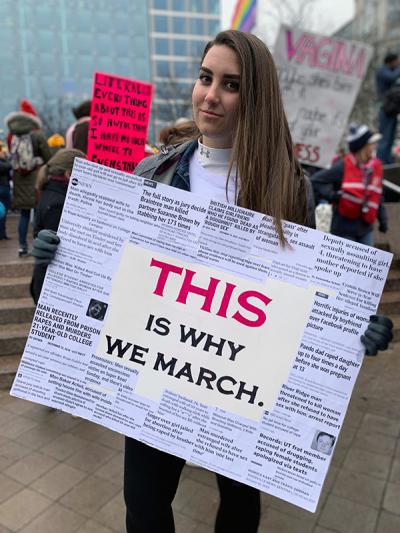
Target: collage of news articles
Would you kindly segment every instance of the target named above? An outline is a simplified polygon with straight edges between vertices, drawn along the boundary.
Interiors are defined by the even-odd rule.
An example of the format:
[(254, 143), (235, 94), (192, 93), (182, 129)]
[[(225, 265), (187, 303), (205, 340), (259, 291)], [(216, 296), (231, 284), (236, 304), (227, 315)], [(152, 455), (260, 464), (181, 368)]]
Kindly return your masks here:
[(267, 492), (314, 513), (363, 356), (360, 337), (378, 304), (392, 257), (389, 253), (291, 223), (284, 223), (285, 235), (291, 246), (280, 247), (272, 218), (235, 206), (216, 201), (76, 158), (59, 230), (61, 245), (48, 271), (26, 347), (10, 394), (74, 414)]

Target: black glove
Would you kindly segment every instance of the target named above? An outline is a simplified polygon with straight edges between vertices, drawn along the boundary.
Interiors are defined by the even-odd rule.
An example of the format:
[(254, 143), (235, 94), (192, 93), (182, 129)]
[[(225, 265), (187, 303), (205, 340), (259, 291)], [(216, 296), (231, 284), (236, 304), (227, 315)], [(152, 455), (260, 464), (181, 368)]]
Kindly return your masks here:
[(386, 221), (382, 221), (384, 222), (380, 222), (379, 225), (378, 230), (379, 228), (379, 232), (386, 233), (388, 229), (388, 226)]
[(39, 232), (37, 236), (34, 240), (32, 246), (31, 254), (35, 259), (36, 264), (48, 265), (53, 260), (60, 242), (60, 239), (54, 231), (48, 229), (44, 229)]
[(365, 355), (372, 356), (377, 354), (378, 350), (386, 350), (393, 337), (392, 328), (393, 330), (393, 322), (387, 317), (383, 315), (370, 315), (370, 321), (364, 335), (361, 336), (361, 341), (366, 349)]

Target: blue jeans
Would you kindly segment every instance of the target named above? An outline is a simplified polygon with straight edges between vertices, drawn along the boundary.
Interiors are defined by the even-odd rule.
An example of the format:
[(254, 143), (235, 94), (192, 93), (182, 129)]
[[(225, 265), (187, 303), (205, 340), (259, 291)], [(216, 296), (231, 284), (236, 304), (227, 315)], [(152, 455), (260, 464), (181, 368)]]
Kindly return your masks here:
[(346, 239), (364, 244), (369, 246), (373, 246), (374, 245), (373, 236), (373, 231), (370, 231), (361, 237), (357, 237), (351, 236), (341, 235), (341, 237)]
[(10, 199), (11, 201), (10, 192), (10, 187), (8, 186), (3, 185), (1, 186), (0, 187), (0, 200), (4, 205), (6, 209), (6, 213), (5, 217), (0, 219), (0, 239), (4, 239), (6, 235), (6, 223), (7, 211), (10, 207)]
[(392, 153), (391, 155), (392, 147), (394, 142), (397, 125), (397, 116), (392, 117), (387, 115), (381, 107), (379, 114), (379, 131), (382, 135), (382, 139), (379, 141), (377, 151), (377, 157), (385, 164), (389, 164), (393, 163)]
[(27, 241), (27, 236), (30, 218), (31, 209), (20, 209), (20, 217), (19, 221), (18, 230), (19, 244), (20, 248), (27, 250), (28, 246)]

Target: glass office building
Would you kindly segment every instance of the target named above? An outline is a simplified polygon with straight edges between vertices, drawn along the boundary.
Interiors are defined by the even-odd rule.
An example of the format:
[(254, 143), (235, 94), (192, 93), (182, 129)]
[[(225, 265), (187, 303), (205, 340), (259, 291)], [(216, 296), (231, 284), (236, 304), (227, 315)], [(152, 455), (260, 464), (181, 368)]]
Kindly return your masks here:
[(20, 98), (27, 98), (53, 122), (55, 128), (59, 121), (61, 129), (73, 121), (73, 117), (69, 110), (70, 106), (91, 95), (93, 74), (96, 70), (147, 81), (151, 78), (148, 31), (148, 7), (146, 1), (126, 0), (44, 0), (40, 2), (29, 0), (0, 0), (1, 13), (0, 20), (0, 56), (2, 77), (0, 85), (0, 118), (17, 109)]
[(153, 108), (153, 119), (156, 130), (168, 123), (183, 116), (191, 117), (190, 104), (190, 97), (192, 88), (198, 73), (199, 63), (205, 43), (214, 37), (220, 29), (220, 2), (216, 0), (149, 0), (149, 19), (150, 51), (152, 62), (151, 66), (152, 70), (151, 75), (156, 87)]
[(100, 71), (152, 82), (156, 89), (153, 101), (149, 139), (156, 141), (155, 135), (161, 126), (181, 116), (191, 116), (190, 96), (204, 46), (220, 29), (220, 0), (44, 0), (40, 2), (29, 0), (0, 0), (0, 55), (2, 78), (0, 85), (0, 130), (4, 128), (2, 119), (6, 114), (17, 109), (20, 98), (28, 98), (40, 113), (48, 131), (64, 133), (65, 129), (73, 120), (70, 108), (78, 102), (91, 96), (93, 72)]

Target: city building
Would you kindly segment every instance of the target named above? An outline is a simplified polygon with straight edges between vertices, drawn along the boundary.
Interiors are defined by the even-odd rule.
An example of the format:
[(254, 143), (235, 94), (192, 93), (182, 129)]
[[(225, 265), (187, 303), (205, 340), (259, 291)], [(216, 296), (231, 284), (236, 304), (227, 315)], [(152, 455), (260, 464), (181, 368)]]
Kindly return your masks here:
[[(93, 72), (100, 71), (147, 81), (151, 79), (148, 31), (148, 10), (146, 1), (137, 2), (132, 0), (46, 0), (40, 2), (29, 0), (0, 0), (1, 13), (0, 22), (0, 56), (2, 76), (0, 87), (0, 115), (1, 121), (6, 114), (17, 109), (19, 100), (23, 98), (29, 99), (39, 111), (48, 130), (63, 130), (74, 120), (69, 107), (83, 99), (91, 96)], [(2, 123), (0, 129), (5, 129)]]
[(156, 88), (153, 103), (152, 119), (157, 132), (163, 126), (181, 117), (191, 117), (191, 108), (190, 104), (192, 87), (197, 76), (204, 45), (218, 33), (221, 25), (219, 0), (149, 0), (149, 28), (151, 63), (151, 76)]
[[(153, 101), (149, 138), (156, 141), (156, 134), (162, 126), (182, 116), (191, 116), (190, 97), (204, 46), (220, 29), (220, 0), (111, 0), (44, 0), (38, 3), (31, 0), (0, 0), (0, 57), (2, 68), (2, 82), (0, 86), (0, 118), (17, 109), (20, 98), (29, 99), (40, 113), (47, 133), (56, 131), (63, 132), (72, 121), (71, 107), (78, 102), (91, 96), (94, 71), (99, 71), (155, 83), (156, 90)], [(0, 123), (0, 138), (5, 136), (4, 126)]]

